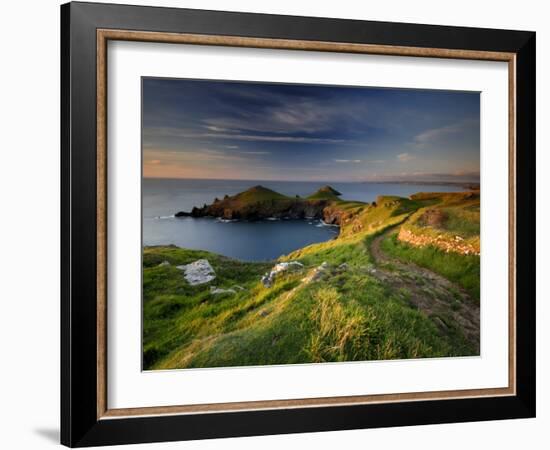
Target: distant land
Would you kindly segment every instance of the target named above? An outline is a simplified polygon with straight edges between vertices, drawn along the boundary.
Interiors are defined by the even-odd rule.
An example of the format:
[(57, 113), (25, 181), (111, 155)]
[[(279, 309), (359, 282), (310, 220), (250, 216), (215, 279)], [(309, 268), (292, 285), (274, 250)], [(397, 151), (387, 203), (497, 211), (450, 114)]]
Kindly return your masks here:
[(399, 180), (388, 181), (386, 180), (384, 181), (365, 181), (362, 183), (369, 183), (392, 184), (417, 185), (426, 185), (433, 186), (431, 185), (446, 186), (458, 186), (470, 190), (480, 190), (480, 182), (456, 181), (428, 181), (406, 180), (397, 181)]
[(182, 211), (176, 213), (175, 217), (216, 217), (228, 220), (246, 220), (251, 221), (269, 219), (321, 219), (328, 224), (340, 225), (346, 216), (347, 212), (355, 208), (362, 208), (368, 204), (362, 202), (340, 200), (341, 193), (329, 185), (325, 185), (307, 197), (293, 196), (284, 195), (263, 186), (257, 185), (233, 196), (226, 195), (223, 199), (215, 198), (212, 204), (193, 208), (190, 212)]

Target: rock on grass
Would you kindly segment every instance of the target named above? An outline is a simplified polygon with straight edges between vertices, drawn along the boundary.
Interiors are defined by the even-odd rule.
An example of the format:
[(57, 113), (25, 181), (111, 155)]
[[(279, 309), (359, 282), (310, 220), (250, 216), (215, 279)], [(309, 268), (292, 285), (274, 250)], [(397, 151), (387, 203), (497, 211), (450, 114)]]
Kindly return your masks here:
[(261, 281), (265, 287), (271, 287), (277, 275), (277, 274), (288, 271), (297, 271), (302, 270), (304, 266), (300, 262), (294, 261), (288, 262), (282, 262), (275, 265), (271, 270), (271, 271), (262, 276)]
[(184, 276), (187, 281), (190, 285), (198, 285), (210, 282), (216, 278), (215, 272), (208, 260), (204, 259), (200, 259), (186, 265), (177, 266), (178, 269), (184, 271)]

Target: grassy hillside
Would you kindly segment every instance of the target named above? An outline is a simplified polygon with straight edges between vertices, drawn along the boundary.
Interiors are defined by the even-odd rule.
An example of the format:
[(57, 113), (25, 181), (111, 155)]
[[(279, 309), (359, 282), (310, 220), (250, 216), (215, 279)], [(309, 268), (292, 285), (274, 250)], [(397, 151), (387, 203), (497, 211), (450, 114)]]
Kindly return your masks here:
[(332, 224), (340, 224), (343, 212), (349, 216), (352, 209), (363, 208), (366, 203), (358, 202), (347, 202), (339, 198), (342, 193), (327, 185), (305, 198), (298, 196), (290, 197), (276, 192), (261, 185), (257, 185), (233, 196), (226, 195), (223, 199), (216, 198), (210, 205), (206, 204), (201, 207), (194, 207), (190, 212), (182, 211), (175, 213), (175, 217), (220, 217), (225, 219), (254, 221), (268, 218), (291, 219), (317, 218), (322, 219)]
[(383, 250), (390, 255), (400, 260), (410, 262), (429, 269), (440, 274), (446, 278), (456, 283), (467, 291), (471, 296), (479, 301), (480, 295), (480, 258), (476, 255), (461, 255), (457, 253), (449, 252), (444, 252), (435, 247), (431, 246), (420, 248), (399, 242), (395, 233), (388, 236), (383, 243)]
[[(479, 352), (479, 256), (448, 252), (434, 246), (415, 246), (397, 239), (401, 228), (411, 229), (423, 237), (448, 233), (463, 239), (479, 240), (479, 195), (461, 194), (420, 194), (409, 199), (380, 196), (374, 204), (337, 200), (331, 206), (342, 215), (341, 233), (337, 239), (309, 246), (282, 257), (279, 261), (300, 261), (302, 269), (278, 273), (269, 288), (259, 280), (275, 263), (245, 263), (207, 252), (168, 247), (149, 247), (144, 249), (143, 270), (143, 344), (145, 369), (158, 369), (252, 365), (473, 355)], [(216, 279), (209, 283), (195, 286), (189, 285), (177, 265), (188, 264), (199, 259), (208, 259), (216, 273)], [(261, 198), (272, 196), (272, 191), (262, 189), (258, 194)], [(228, 292), (213, 293), (212, 286)], [(441, 210), (442, 214), (428, 211)]]
[[(271, 264), (245, 263), (204, 251), (189, 250), (172, 247), (148, 247), (143, 250), (143, 317), (144, 367), (148, 367), (183, 346), (188, 345), (195, 339), (215, 333), (221, 322), (228, 318), (230, 311), (236, 312), (242, 308), (242, 302), (250, 297), (250, 292), (258, 283), (259, 277), (269, 268)], [(238, 285), (246, 290), (235, 289), (237, 293), (233, 295), (217, 295), (215, 302), (210, 292), (210, 285), (190, 286), (176, 267), (205, 257), (215, 269), (217, 276), (215, 283), (217, 287), (228, 289)], [(162, 265), (166, 261), (171, 265)]]
[(441, 240), (462, 242), (469, 245), (474, 253), (479, 253), (480, 247), (480, 197), (479, 192), (471, 192), (462, 193), (432, 194), (417, 194), (412, 197), (414, 201), (433, 202), (435, 208), (422, 208), (413, 215), (405, 227), (414, 234), (421, 234), (433, 236), (439, 236)]
[(338, 197), (342, 194), (330, 186), (326, 185), (328, 186), (324, 186), (314, 193), (307, 197), (309, 199), (315, 200), (317, 199), (321, 199), (338, 200)]
[(384, 250), (390, 255), (403, 261), (414, 263), (440, 274), (457, 284), (464, 289), (475, 299), (479, 302), (480, 292), (480, 199), (479, 192), (465, 192), (467, 193), (429, 194), (417, 194), (411, 197), (417, 202), (431, 202), (429, 206), (420, 208), (402, 225), (401, 229), (421, 238), (426, 238), (427, 243), (432, 242), (432, 245), (417, 246), (398, 240), (398, 230), (388, 234), (382, 245)]
[(273, 201), (282, 200), (288, 200), (289, 197), (272, 190), (259, 185), (251, 188), (232, 197), (231, 198), (231, 202), (227, 204), (236, 208), (246, 206), (250, 204)]

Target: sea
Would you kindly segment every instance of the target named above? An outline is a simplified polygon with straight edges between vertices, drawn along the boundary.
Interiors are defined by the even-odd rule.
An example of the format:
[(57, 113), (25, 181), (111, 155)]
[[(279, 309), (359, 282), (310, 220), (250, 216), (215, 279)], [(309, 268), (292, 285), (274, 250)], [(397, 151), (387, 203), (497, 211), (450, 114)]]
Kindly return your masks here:
[(341, 199), (368, 202), (375, 201), (378, 195), (395, 195), (405, 197), (418, 192), (449, 192), (465, 190), (461, 186), (451, 185), (357, 182), (302, 182), (247, 180), (177, 179), (162, 179), (144, 178), (142, 184), (143, 246), (170, 244), (185, 248), (211, 251), (223, 255), (245, 261), (263, 261), (272, 260), (305, 246), (335, 238), (339, 232), (338, 226), (326, 225), (320, 220), (266, 220), (253, 222), (239, 221), (224, 221), (217, 218), (195, 218), (187, 217), (177, 218), (173, 215), (179, 211), (189, 211), (195, 206), (199, 207), (213, 202), (214, 198), (222, 198), (226, 195), (234, 195), (256, 185), (261, 185), (286, 195), (293, 196), (298, 195), (305, 197), (315, 192), (321, 187), (328, 184), (342, 193)]

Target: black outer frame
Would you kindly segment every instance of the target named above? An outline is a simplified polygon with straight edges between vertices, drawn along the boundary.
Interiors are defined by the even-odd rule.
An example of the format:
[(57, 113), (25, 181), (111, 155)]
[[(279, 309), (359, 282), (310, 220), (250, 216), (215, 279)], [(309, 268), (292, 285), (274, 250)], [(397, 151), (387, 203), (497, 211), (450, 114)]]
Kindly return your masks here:
[[(321, 431), (534, 417), (536, 408), (535, 387), (535, 36), (532, 32), (319, 18), (72, 2), (61, 6), (61, 404), (61, 443), (71, 447)], [(516, 53), (516, 149), (516, 243), (517, 284), (516, 289), (516, 368), (517, 396), (492, 397), (271, 410), (106, 419), (97, 420), (97, 298), (96, 275), (97, 268), (96, 187), (96, 31), (100, 28), (355, 43)]]

